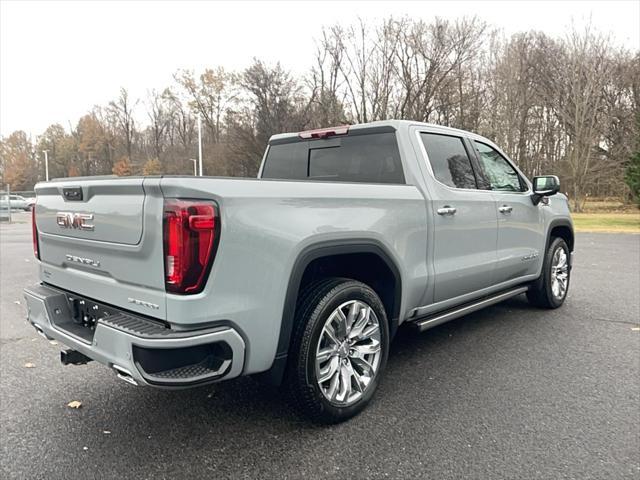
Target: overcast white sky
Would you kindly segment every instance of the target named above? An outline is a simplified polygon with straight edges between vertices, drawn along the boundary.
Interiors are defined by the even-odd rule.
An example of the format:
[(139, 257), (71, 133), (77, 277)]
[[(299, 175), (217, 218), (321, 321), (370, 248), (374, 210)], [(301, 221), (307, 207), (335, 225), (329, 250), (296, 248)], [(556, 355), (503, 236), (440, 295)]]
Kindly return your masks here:
[(117, 96), (120, 86), (126, 87), (134, 97), (144, 97), (149, 88), (162, 88), (172, 83), (172, 73), (181, 68), (200, 70), (205, 67), (222, 65), (229, 69), (243, 69), (256, 57), (272, 62), (280, 61), (285, 68), (301, 73), (306, 71), (313, 62), (314, 43), (323, 25), (354, 22), (358, 17), (372, 21), (390, 16), (407, 16), (429, 20), (436, 16), (451, 18), (466, 15), (477, 15), (491, 24), (504, 29), (507, 34), (523, 30), (536, 29), (561, 37), (573, 22), (580, 25), (590, 20), (599, 30), (612, 33), (617, 43), (631, 50), (640, 50), (640, 1), (542, 1), (538, 2), (476, 1), (443, 2), (439, 1), (283, 2), (150, 2), (99, 1), (74, 2), (0, 1), (0, 134), (5, 136), (18, 129), (39, 135), (50, 123), (58, 122), (67, 127), (96, 104), (104, 104)]

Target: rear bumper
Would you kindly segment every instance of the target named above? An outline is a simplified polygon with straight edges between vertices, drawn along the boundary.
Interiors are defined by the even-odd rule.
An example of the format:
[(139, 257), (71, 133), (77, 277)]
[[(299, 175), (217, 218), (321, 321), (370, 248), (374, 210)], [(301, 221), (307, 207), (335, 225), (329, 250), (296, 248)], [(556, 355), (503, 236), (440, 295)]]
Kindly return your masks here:
[(168, 388), (184, 388), (236, 377), (242, 373), (245, 353), (245, 344), (239, 333), (232, 328), (225, 326), (189, 332), (172, 330), (154, 322), (122, 312), (111, 311), (107, 317), (97, 318), (92, 330), (85, 332), (73, 318), (69, 297), (65, 292), (43, 285), (37, 285), (23, 290), (28, 312), (28, 321), (45, 337), (56, 340), (74, 350), (115, 370), (119, 377), (130, 383)]

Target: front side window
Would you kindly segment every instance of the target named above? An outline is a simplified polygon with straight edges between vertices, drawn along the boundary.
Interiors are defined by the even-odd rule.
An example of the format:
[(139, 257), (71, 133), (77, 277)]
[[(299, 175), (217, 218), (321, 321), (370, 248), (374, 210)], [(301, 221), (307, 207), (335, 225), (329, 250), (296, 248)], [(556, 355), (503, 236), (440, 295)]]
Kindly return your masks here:
[(526, 190), (525, 186), (517, 172), (503, 156), (490, 146), (474, 140), (474, 145), (478, 152), (480, 165), (487, 180), (490, 186), (491, 190), (513, 192), (521, 192)]
[(453, 136), (439, 134), (425, 133), (421, 133), (421, 138), (425, 147), (434, 175), (438, 181), (451, 187), (469, 189), (477, 189), (476, 180), (470, 160), (463, 142), (462, 138)]

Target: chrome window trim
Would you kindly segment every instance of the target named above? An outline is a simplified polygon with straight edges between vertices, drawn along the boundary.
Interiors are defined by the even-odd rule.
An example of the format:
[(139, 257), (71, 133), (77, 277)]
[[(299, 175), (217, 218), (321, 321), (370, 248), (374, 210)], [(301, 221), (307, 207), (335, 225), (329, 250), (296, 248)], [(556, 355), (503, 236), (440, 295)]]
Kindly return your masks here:
[(487, 190), (478, 188), (472, 189), (453, 187), (445, 184), (436, 178), (425, 147), (421, 137), (421, 133), (432, 134), (438, 134), (459, 138), (462, 142), (464, 137), (462, 132), (444, 130), (440, 131), (436, 128), (432, 129), (416, 126), (415, 131), (415, 137), (422, 154), (423, 160), (432, 179), (440, 185), (452, 191), (469, 192), (496, 193), (505, 194), (528, 195), (532, 194), (530, 183), (526, 176), (520, 171), (500, 149), (491, 142), (481, 137), (478, 137), (474, 134), (468, 134), (467, 138), (471, 141), (476, 141), (484, 143), (493, 148), (509, 163), (524, 180), (527, 186), (527, 190), (523, 192), (511, 192), (495, 190)]

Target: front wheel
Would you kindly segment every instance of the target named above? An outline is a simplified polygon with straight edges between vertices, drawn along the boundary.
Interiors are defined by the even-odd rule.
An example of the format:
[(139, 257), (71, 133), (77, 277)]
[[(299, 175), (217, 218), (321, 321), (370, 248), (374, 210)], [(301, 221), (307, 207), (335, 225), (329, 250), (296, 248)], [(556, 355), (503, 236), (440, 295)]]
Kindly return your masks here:
[(301, 297), (296, 310), (296, 326), (288, 363), (286, 383), (294, 406), (306, 416), (318, 423), (337, 423), (351, 418), (364, 409), (371, 399), (378, 385), (387, 360), (389, 340), (387, 319), (383, 305), (376, 293), (367, 285), (353, 280), (335, 278), (322, 281), (306, 290)]
[(551, 243), (545, 254), (543, 266), (540, 278), (532, 284), (527, 294), (529, 302), (534, 305), (545, 308), (558, 308), (563, 304), (568, 292), (571, 271), (570, 260), (570, 254), (568, 246), (564, 239), (560, 238), (553, 238)]

